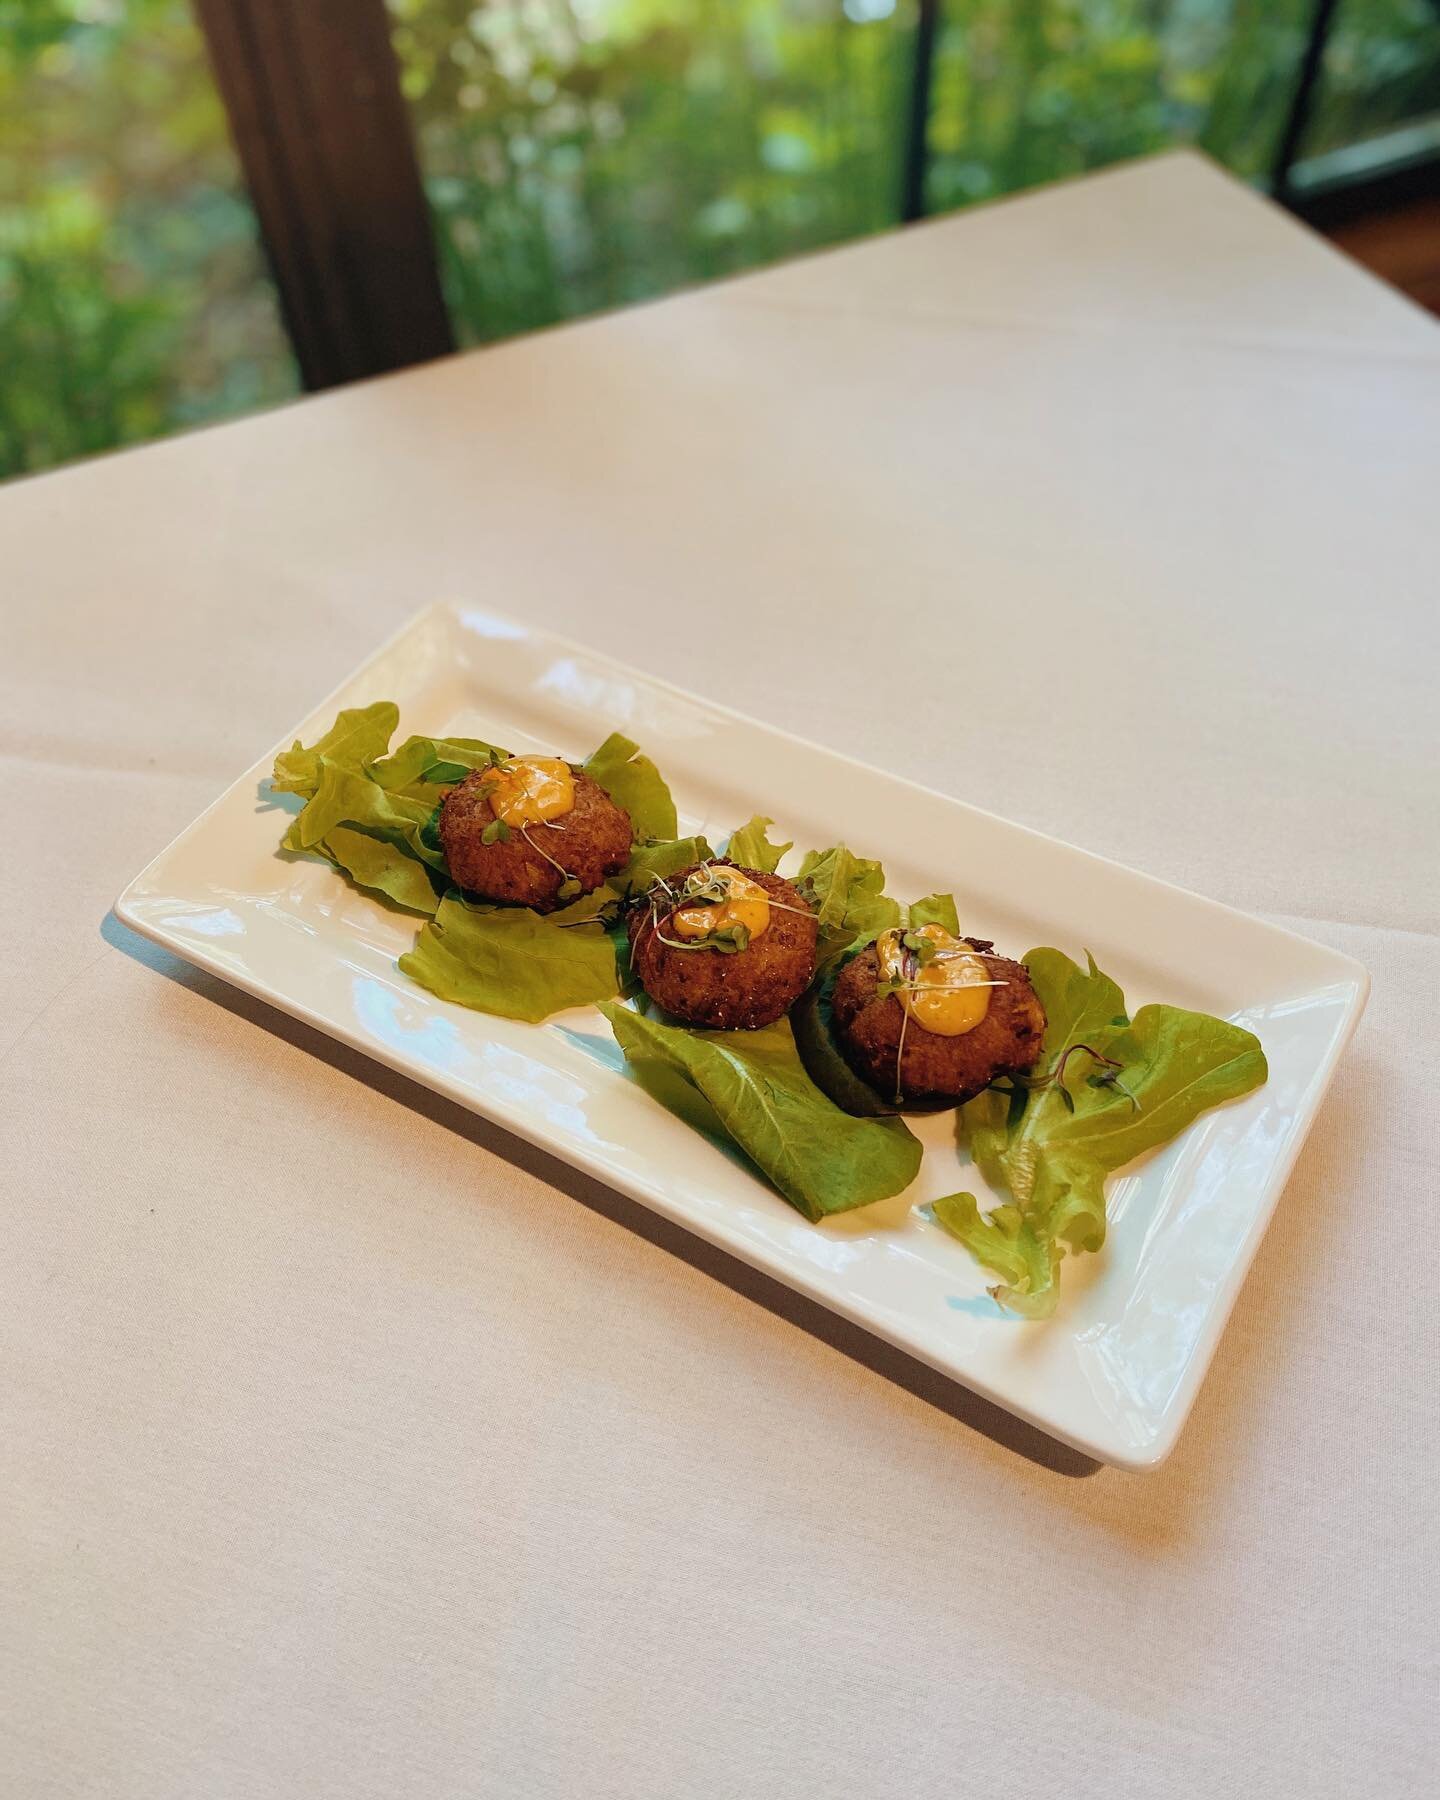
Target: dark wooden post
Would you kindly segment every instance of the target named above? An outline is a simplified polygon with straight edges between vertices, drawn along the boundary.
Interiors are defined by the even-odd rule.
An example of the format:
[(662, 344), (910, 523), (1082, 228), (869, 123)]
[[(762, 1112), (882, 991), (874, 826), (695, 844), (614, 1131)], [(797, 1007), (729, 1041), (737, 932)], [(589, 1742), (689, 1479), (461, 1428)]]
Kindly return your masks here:
[(306, 386), (317, 389), (436, 357), (455, 347), (440, 285), (431, 228), (383, 0), (194, 0)]
[(902, 222), (912, 222), (924, 218), (926, 211), (926, 185), (929, 162), (929, 122), (934, 76), (934, 64), (941, 0), (919, 0), (907, 117), (900, 214)]

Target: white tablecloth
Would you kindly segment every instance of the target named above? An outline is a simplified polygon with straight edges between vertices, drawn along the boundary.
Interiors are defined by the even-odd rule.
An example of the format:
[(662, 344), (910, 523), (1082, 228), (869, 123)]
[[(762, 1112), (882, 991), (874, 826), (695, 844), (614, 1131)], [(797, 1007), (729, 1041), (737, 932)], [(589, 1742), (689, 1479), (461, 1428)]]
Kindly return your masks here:
[[(1426, 1792), (1437, 1749), (1437, 857), (1440, 336), (1430, 321), (1198, 159), (1173, 156), (772, 272), (8, 488), (0, 496), (0, 670), (7, 834), (0, 983), (0, 1789), (18, 1800), (637, 1796), (900, 1797), (1411, 1796)], [(153, 950), (105, 917), (113, 895), (159, 847), (410, 612), (440, 594), (471, 594), (605, 645), (678, 683), (1341, 946), (1374, 971), (1372, 1007), (1285, 1196), (1180, 1449), (1152, 1476), (1091, 1471), (907, 1361), (515, 1141)]]

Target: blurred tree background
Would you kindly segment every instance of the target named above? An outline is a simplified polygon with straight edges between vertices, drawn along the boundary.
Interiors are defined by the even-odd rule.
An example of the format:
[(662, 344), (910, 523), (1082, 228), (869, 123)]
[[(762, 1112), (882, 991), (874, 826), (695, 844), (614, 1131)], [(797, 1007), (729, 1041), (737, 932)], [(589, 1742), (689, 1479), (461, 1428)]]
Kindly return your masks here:
[(241, 411), (296, 391), (296, 374), (201, 39), (185, 0), (0, 0), (0, 475), (32, 469)]
[[(463, 341), (486, 341), (884, 228), (897, 220), (916, 38), (917, 0), (389, 0), (404, 90), (411, 106), (448, 298)], [(293, 391), (296, 379), (222, 114), (186, 0), (0, 0), (0, 474), (28, 469), (254, 406)], [(1243, 176), (1266, 171), (1282, 128), (1314, 0), (945, 0), (934, 68), (927, 206), (937, 212), (1179, 142), (1198, 143)], [(1351, 143), (1435, 108), (1440, 97), (1440, 24), (1430, 0), (1343, 0), (1306, 153)]]

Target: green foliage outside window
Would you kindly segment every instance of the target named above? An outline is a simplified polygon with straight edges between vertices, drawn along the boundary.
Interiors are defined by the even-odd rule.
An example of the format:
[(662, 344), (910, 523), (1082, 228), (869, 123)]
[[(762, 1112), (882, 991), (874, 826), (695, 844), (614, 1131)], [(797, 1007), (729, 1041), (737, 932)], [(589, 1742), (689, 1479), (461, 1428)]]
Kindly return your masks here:
[(295, 372), (197, 29), (184, 0), (0, 0), (0, 475), (42, 467), (249, 408), (295, 391)]
[[(458, 330), (474, 342), (591, 311), (895, 224), (915, 36), (915, 0), (389, 0)], [(1276, 150), (1314, 0), (944, 0), (930, 120), (929, 210), (941, 211), (1179, 143), (1197, 143), (1245, 177), (1265, 173)], [(1333, 43), (1318, 133), (1360, 135), (1440, 92), (1440, 27), (1427, 0), (1346, 0)]]

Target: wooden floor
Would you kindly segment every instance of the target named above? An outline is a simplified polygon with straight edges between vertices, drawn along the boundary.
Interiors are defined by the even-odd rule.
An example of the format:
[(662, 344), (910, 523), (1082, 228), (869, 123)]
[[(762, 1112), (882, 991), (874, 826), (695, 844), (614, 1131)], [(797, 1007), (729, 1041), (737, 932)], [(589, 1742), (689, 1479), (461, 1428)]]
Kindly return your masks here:
[(1340, 248), (1433, 313), (1440, 315), (1440, 198), (1417, 201), (1333, 228), (1326, 234)]

